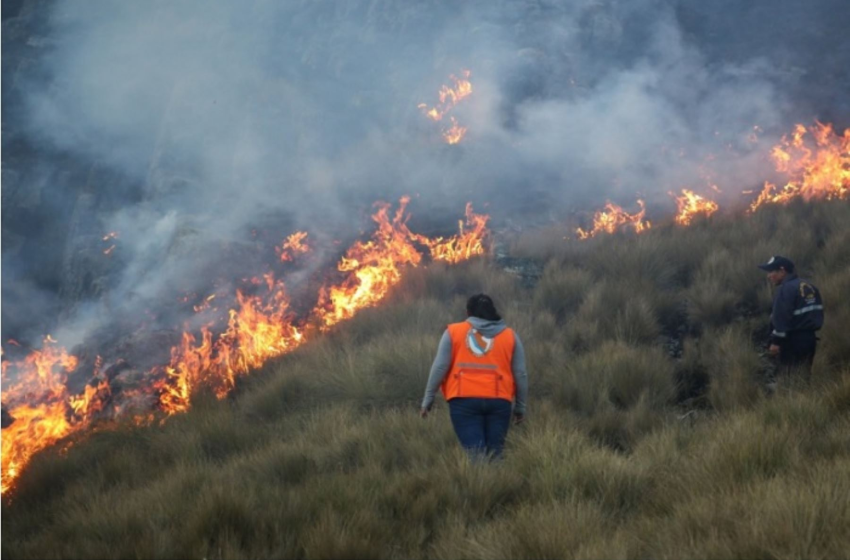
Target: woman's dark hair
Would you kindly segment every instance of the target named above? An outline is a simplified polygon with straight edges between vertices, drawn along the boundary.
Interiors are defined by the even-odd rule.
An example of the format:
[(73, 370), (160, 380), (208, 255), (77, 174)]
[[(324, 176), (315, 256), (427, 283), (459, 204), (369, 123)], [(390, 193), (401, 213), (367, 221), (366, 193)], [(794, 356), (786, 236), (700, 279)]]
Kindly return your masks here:
[(482, 319), (495, 321), (502, 320), (496, 309), (493, 301), (487, 294), (477, 294), (472, 296), (467, 300), (466, 309), (469, 316), (477, 317)]

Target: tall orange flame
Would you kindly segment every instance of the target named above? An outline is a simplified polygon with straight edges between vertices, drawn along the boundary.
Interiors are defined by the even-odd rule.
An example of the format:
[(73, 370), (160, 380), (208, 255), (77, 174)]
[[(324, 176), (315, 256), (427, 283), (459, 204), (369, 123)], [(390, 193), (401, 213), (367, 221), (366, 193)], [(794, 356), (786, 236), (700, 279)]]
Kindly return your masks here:
[(339, 284), (321, 288), (319, 300), (313, 312), (323, 331), (340, 321), (350, 318), (360, 309), (372, 306), (384, 298), (392, 287), (400, 281), (403, 266), (417, 266), (421, 260), (421, 254), (415, 246), (414, 241), (427, 247), (433, 260), (441, 260), (454, 264), (484, 253), (484, 244), (487, 233), (486, 226), (489, 216), (474, 213), (470, 202), (466, 206), (466, 228), (462, 219), (458, 222), (459, 234), (446, 239), (439, 237), (433, 239), (410, 232), (407, 225), (408, 216), (404, 213), (410, 198), (404, 196), (392, 220), (388, 217), (389, 205), (382, 203), (373, 218), (379, 227), (370, 241), (353, 245), (339, 262), (338, 271), (348, 273)]
[(850, 199), (850, 128), (846, 129), (842, 136), (836, 135), (831, 124), (824, 124), (817, 121), (809, 130), (803, 124), (797, 124), (791, 137), (783, 136), (781, 142), (772, 149), (771, 156), (778, 171), (789, 176), (790, 180), (782, 187), (766, 181), (763, 189), (757, 198), (750, 206), (750, 211), (754, 212), (764, 204), (786, 203), (791, 200), (798, 197), (807, 201), (814, 199)]
[(165, 367), (166, 381), (159, 384), (161, 409), (170, 414), (188, 410), (193, 392), (202, 385), (210, 389), (221, 399), (233, 389), (237, 377), (261, 365), (270, 358), (289, 352), (302, 343), (303, 336), (300, 330), (294, 323), (294, 317), (290, 312), (284, 284), (267, 275), (268, 292), (265, 297), (245, 295), (240, 289), (236, 293), (238, 308), (230, 310), (227, 330), (213, 342), (213, 334), (209, 325), (202, 327), (200, 343), (189, 331), (183, 333), (181, 346), (172, 348), (171, 363)]
[(412, 242), (413, 236), (406, 224), (408, 217), (404, 213), (410, 197), (402, 197), (398, 210), (391, 220), (388, 215), (390, 204), (378, 203), (378, 211), (372, 217), (379, 227), (369, 241), (355, 243), (341, 259), (337, 267), (340, 272), (347, 273), (339, 284), (322, 287), (314, 313), (322, 329), (326, 329), (343, 320), (350, 318), (360, 309), (371, 306), (384, 298), (391, 288), (400, 281), (402, 267), (406, 265), (417, 266), (421, 260), (421, 255)]
[(50, 401), (35, 405), (23, 404), (12, 409), (10, 413), (15, 420), (11, 426), (2, 429), (2, 472), (0, 486), (0, 492), (5, 493), (35, 453), (51, 445), (72, 432), (72, 427), (66, 418), (67, 406), (63, 401)]
[(21, 361), (4, 362), (3, 373), (3, 406), (15, 421), (2, 430), (2, 457), (0, 461), (0, 491), (5, 492), (19, 472), (26, 466), (32, 455), (86, 425), (94, 413), (103, 407), (104, 390), (108, 396), (108, 385), (105, 381), (95, 387), (87, 386), (83, 394), (78, 396), (69, 395), (66, 387), (67, 375), (78, 367), (78, 359), (62, 348), (49, 335), (44, 339), (42, 350), (34, 350)]
[(690, 225), (695, 217), (699, 215), (709, 216), (718, 210), (719, 206), (715, 201), (709, 200), (687, 189), (682, 189), (682, 196), (677, 196), (672, 192), (668, 193), (675, 198), (678, 207), (677, 214), (673, 220), (678, 224), (684, 226)]
[(613, 233), (621, 229), (628, 227), (632, 228), (637, 233), (643, 232), (651, 228), (651, 222), (644, 220), (646, 209), (643, 201), (638, 198), (637, 202), (640, 208), (638, 212), (631, 214), (627, 212), (621, 207), (609, 201), (605, 205), (604, 209), (596, 212), (593, 219), (593, 227), (589, 230), (585, 230), (580, 227), (576, 229), (576, 233), (579, 239), (584, 240), (595, 236), (601, 233)]

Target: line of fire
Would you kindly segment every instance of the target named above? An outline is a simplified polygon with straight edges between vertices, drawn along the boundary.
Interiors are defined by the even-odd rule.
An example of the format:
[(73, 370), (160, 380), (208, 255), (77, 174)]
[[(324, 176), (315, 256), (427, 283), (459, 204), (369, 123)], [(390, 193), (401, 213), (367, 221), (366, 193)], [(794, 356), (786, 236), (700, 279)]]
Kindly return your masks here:
[[(283, 355), (356, 315), (362, 309), (378, 305), (401, 279), (406, 268), (419, 266), (425, 260), (455, 264), (485, 253), (489, 216), (475, 213), (470, 203), (466, 205), (465, 218), (458, 221), (458, 233), (447, 237), (429, 237), (412, 232), (407, 226), (409, 197), (403, 197), (394, 213), (389, 203), (378, 202), (373, 216), (375, 231), (368, 240), (354, 242), (340, 259), (336, 268), (340, 280), (320, 285), (313, 309), (303, 318), (292, 312), (285, 282), (270, 273), (249, 279), (248, 285), (260, 286), (259, 293), (236, 290), (234, 306), (226, 311), (225, 330), (216, 330), (217, 320), (201, 326), (200, 333), (184, 330), (180, 345), (172, 348), (170, 362), (150, 369), (142, 387), (115, 393), (98, 357), (91, 380), (80, 394), (69, 393), (66, 383), (69, 375), (79, 367), (80, 360), (50, 336), (45, 337), (41, 348), (30, 352), (24, 359), (2, 361), (4, 424), (2, 442), (2, 491), (6, 492), (33, 454), (70, 435), (88, 429), (94, 421), (129, 417), (138, 424), (153, 422), (157, 416), (145, 404), (166, 417), (189, 409), (193, 393), (203, 387), (222, 399), (234, 389), (237, 378), (263, 365), (269, 359)], [(293, 261), (310, 252), (308, 232), (293, 232), (278, 249), (282, 261)], [(194, 310), (199, 313), (208, 310), (215, 297), (211, 294)]]
[[(152, 368), (139, 388), (115, 390), (98, 356), (90, 379), (82, 392), (69, 392), (66, 379), (80, 367), (81, 360), (49, 335), (44, 338), (41, 348), (30, 350), (23, 358), (9, 359), (11, 346), (21, 346), (14, 339), (6, 342), (2, 364), (3, 395), (2, 468), (2, 492), (7, 492), (35, 453), (92, 427), (95, 423), (125, 418), (145, 425), (188, 410), (194, 393), (203, 387), (222, 399), (233, 391), (238, 379), (272, 359), (290, 352), (357, 315), (359, 311), (380, 304), (408, 270), (428, 262), (459, 263), (487, 253), (491, 237), (488, 215), (475, 213), (468, 203), (456, 234), (446, 237), (430, 237), (412, 232), (408, 227), (410, 198), (404, 196), (394, 210), (390, 203), (378, 202), (372, 218), (376, 227), (368, 239), (353, 242), (337, 262), (334, 279), (318, 286), (311, 311), (299, 315), (293, 309), (284, 279), (268, 273), (251, 278), (252, 290), (236, 290), (231, 305), (221, 304), (219, 294), (206, 295), (195, 308), (197, 314), (219, 309), (223, 316), (196, 329), (184, 328), (180, 343), (172, 348), (169, 362)], [(761, 191), (740, 204), (747, 216), (770, 204), (784, 204), (794, 200), (845, 200), (850, 198), (850, 128), (838, 135), (830, 124), (816, 123), (812, 126), (799, 125), (769, 152), (778, 173), (788, 178), (784, 185), (765, 182)], [(426, 117), (439, 125), (443, 141), (453, 146), (465, 140), (467, 128), (459, 124), (452, 111), (473, 93), (469, 70), (463, 72), (441, 88), (436, 106), (418, 105)], [(574, 228), (576, 241), (624, 231), (642, 234), (654, 226), (647, 218), (647, 203), (639, 198), (631, 211), (609, 201), (584, 226)], [(687, 188), (669, 193), (678, 208), (671, 221), (678, 227), (687, 227), (720, 211), (720, 204), (709, 194), (720, 190), (715, 185), (701, 194)], [(315, 244), (309, 232), (297, 231), (285, 239), (275, 250), (280, 262), (295, 265), (309, 256)], [(105, 256), (113, 253), (118, 233), (113, 231), (103, 237)]]

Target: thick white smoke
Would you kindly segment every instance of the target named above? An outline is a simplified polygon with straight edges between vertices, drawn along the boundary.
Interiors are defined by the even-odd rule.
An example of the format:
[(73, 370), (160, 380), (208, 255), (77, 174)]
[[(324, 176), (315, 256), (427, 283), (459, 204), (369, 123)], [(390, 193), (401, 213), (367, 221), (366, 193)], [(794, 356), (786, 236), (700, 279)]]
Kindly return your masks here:
[[(80, 247), (97, 247), (97, 236), (112, 230), (120, 233), (113, 266), (98, 271), (106, 279), (99, 290), (81, 289), (95, 303), (74, 305), (64, 333), (79, 340), (113, 313), (136, 315), (167, 294), (203, 289), (217, 273), (236, 280), (260, 229), (271, 237), (303, 228), (328, 240), (358, 233), (373, 201), (412, 193), (414, 219), (430, 227), (455, 223), (468, 199), (499, 217), (546, 213), (554, 220), (576, 209), (594, 209), (609, 197), (629, 205), (638, 193), (652, 203), (671, 205), (668, 190), (707, 186), (705, 162), (711, 162), (711, 179), (731, 196), (767, 177), (766, 149), (799, 115), (792, 110), (789, 73), (764, 51), (748, 56), (746, 47), (717, 49), (699, 17), (716, 26), (725, 9), (734, 40), (735, 5), (712, 7), (671, 0), (586, 0), (566, 2), (437, 2), (224, 0), (127, 2), (57, 1), (49, 11), (35, 70), (16, 79), (15, 93), (21, 100), (20, 131), (35, 149), (65, 156), (29, 164), (54, 179), (42, 192), (68, 201), (56, 212), (74, 212), (83, 191), (89, 196), (89, 243), (80, 243), (73, 217), (54, 238), (64, 256), (54, 275), (85, 266)], [(433, 103), (448, 74), (470, 68), (475, 93), (454, 113), (470, 131), (462, 144), (447, 147), (416, 104)], [(31, 295), (31, 313), (42, 312), (35, 295), (45, 288), (27, 290), (25, 273), (11, 286), (4, 284), (3, 305), (14, 305), (15, 326), (27, 311)], [(66, 164), (88, 169), (84, 186), (63, 178), (51, 168)], [(15, 271), (31, 257), (4, 246), (4, 269)], [(757, 144), (750, 137), (756, 124), (763, 131)], [(841, 2), (823, 0), (814, 4), (841, 7)]]

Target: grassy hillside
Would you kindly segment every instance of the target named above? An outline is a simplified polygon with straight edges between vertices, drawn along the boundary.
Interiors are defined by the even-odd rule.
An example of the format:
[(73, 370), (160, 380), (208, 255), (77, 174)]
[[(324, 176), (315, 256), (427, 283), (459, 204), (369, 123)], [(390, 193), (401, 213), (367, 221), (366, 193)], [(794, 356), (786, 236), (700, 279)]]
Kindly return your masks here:
[[(413, 270), (382, 308), (367, 310), (335, 332), (257, 371), (225, 402), (200, 394), (189, 413), (150, 427), (104, 426), (68, 447), (49, 450), (34, 459), (2, 506), (2, 554), (11, 558), (357, 558), (550, 558), (689, 557), (837, 558), (850, 551), (850, 302), (850, 204), (826, 203), (764, 209), (753, 217), (719, 218), (686, 228), (657, 228), (640, 236), (608, 236), (584, 242), (564, 241), (562, 231), (534, 231), (516, 238), (511, 254), (545, 263), (544, 273), (532, 289), (488, 260)], [(531, 390), (527, 422), (510, 431), (505, 461), (495, 465), (470, 465), (459, 449), (442, 401), (427, 420), (416, 415), (433, 353), (444, 324), (463, 318), (465, 297), (480, 290), (490, 293), (526, 345)], [(811, 387), (783, 383), (771, 398), (763, 391), (770, 365), (763, 353), (771, 293), (757, 264), (776, 252), (794, 258), (801, 274), (820, 287), (828, 311)]]

